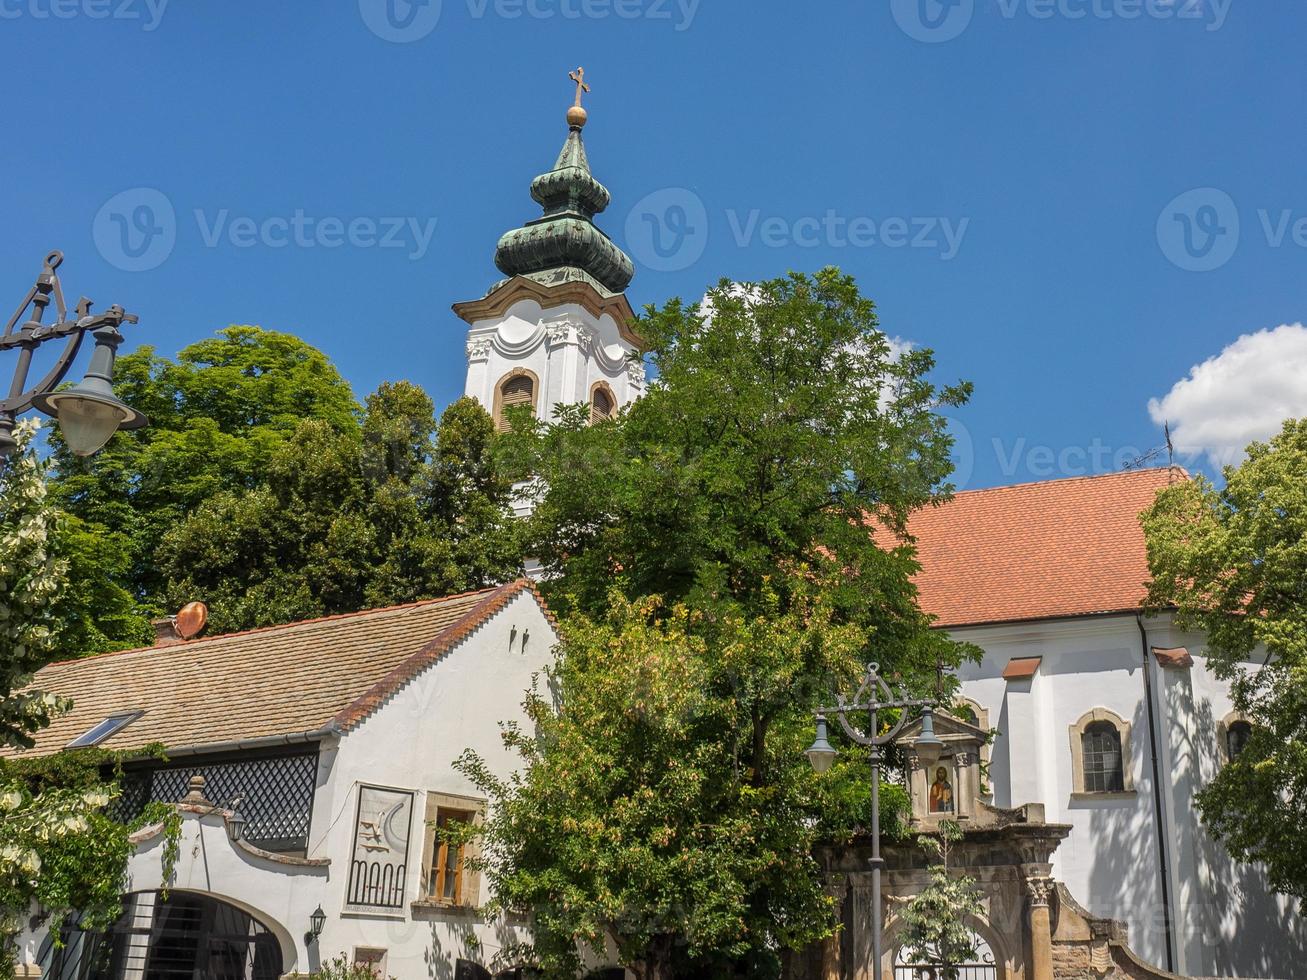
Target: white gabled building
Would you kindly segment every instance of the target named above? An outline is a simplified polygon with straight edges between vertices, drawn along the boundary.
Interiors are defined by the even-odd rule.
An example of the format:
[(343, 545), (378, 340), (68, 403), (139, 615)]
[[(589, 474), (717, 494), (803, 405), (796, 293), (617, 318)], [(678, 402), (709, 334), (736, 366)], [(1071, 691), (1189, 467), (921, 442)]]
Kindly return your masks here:
[[(557, 637), (551, 619), (529, 582), (520, 582), (458, 596), (53, 664), (40, 672), (36, 683), (73, 699), (74, 709), (43, 731), (30, 755), (55, 752), (112, 718), (128, 719), (96, 744), (129, 751), (158, 742), (168, 746), (168, 762), (145, 758), (127, 765), (121, 807), (128, 816), (152, 800), (183, 803), (180, 853), (166, 903), (160, 896), (164, 834), (156, 827), (139, 833), (124, 917), (107, 936), (69, 931), (65, 951), (54, 951), (40, 922), (23, 937), (19, 974), (66, 978), (192, 978), (267, 980), (310, 972), (341, 951), (399, 978), (517, 976), (500, 950), (525, 935), (516, 925), (487, 925), (473, 909), (487, 897), (478, 875), (435, 839), (435, 824), (484, 818), (487, 802), (453, 764), (469, 748), (504, 778), (520, 763), (501, 743), (501, 722), (525, 719), (521, 703), (548, 663)], [(320, 935), (308, 940), (318, 908), (324, 917)]]
[(1270, 892), (1262, 870), (1233, 861), (1206, 832), (1191, 801), (1232, 751), (1237, 753), (1246, 722), (1233, 713), (1227, 684), (1216, 679), (1206, 664), (1203, 637), (1177, 631), (1169, 614), (1147, 615), (1143, 609), (1148, 571), (1140, 515), (1171, 480), (1188, 478), (1180, 470), (1159, 468), (958, 493), (952, 503), (920, 511), (910, 523), (919, 548), (921, 604), (951, 636), (980, 646), (984, 659), (961, 668), (962, 692), (979, 727), (997, 730), (988, 752), (989, 801), (1000, 807), (1042, 803), (1047, 822), (1071, 824), (1071, 834), (1054, 855), (1053, 874), (1090, 913), (1127, 922), (1131, 947), (1154, 964), (1185, 976), (1287, 978), (1307, 976), (1307, 933), (1294, 900)]

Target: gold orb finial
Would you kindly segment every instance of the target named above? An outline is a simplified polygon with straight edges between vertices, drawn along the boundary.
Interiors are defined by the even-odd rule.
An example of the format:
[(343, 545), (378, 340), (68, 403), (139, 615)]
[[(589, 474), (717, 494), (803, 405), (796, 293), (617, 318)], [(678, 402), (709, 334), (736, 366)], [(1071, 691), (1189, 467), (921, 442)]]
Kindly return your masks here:
[(569, 78), (576, 83), (575, 104), (567, 110), (567, 121), (570, 128), (581, 129), (587, 121), (587, 113), (582, 104), (582, 95), (590, 91), (590, 87), (584, 80), (584, 67), (578, 67), (576, 70), (569, 72)]

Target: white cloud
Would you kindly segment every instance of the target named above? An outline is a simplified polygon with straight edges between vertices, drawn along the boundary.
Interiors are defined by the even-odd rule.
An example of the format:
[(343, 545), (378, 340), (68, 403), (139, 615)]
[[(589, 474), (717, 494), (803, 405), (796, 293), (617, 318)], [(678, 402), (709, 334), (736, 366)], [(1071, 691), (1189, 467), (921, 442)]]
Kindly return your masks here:
[(1215, 467), (1240, 461), (1248, 442), (1267, 439), (1279, 431), (1285, 418), (1307, 417), (1307, 328), (1299, 323), (1243, 335), (1215, 356), (1191, 368), (1188, 377), (1178, 381), (1164, 397), (1149, 399), (1148, 410), (1155, 423), (1169, 422), (1173, 442), (1178, 453), (1205, 453)]

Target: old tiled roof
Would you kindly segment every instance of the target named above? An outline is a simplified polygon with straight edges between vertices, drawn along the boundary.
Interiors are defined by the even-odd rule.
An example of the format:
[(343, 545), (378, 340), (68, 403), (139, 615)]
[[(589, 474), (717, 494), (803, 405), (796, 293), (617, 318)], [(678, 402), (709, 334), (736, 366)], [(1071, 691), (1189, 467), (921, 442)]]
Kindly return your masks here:
[(194, 640), (186, 643), (110, 653), (51, 664), (36, 674), (35, 687), (73, 699), (73, 709), (39, 734), (36, 748), (18, 754), (37, 755), (55, 752), (114, 713), (144, 708), (143, 715), (100, 744), (109, 749), (136, 749), (156, 742), (174, 748), (299, 735), (334, 725), (345, 731), (366, 717), (420, 670), (438, 659), (531, 584), (522, 580), (507, 585), (438, 599)]
[(1132, 470), (1100, 476), (1049, 481), (957, 493), (951, 502), (917, 512), (910, 521), (909, 530), (916, 539), (921, 570), (916, 578), (923, 610), (936, 616), (939, 627), (1094, 614), (1138, 609), (1144, 599), (1148, 574), (1140, 515), (1170, 481), (1187, 478), (1182, 470), (1162, 467)]

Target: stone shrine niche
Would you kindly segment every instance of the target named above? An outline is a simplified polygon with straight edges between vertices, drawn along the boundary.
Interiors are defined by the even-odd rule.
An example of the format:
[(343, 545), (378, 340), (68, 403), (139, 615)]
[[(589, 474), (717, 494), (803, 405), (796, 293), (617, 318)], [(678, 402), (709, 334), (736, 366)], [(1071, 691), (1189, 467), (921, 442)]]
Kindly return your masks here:
[(920, 831), (934, 830), (942, 820), (954, 820), (964, 827), (985, 821), (978, 807), (982, 791), (980, 763), (981, 749), (989, 734), (979, 727), (937, 710), (934, 714), (934, 732), (943, 744), (939, 760), (927, 766), (915, 750), (915, 740), (921, 734), (922, 720), (918, 718), (905, 727), (896, 741), (905, 759), (911, 805), (910, 828)]

